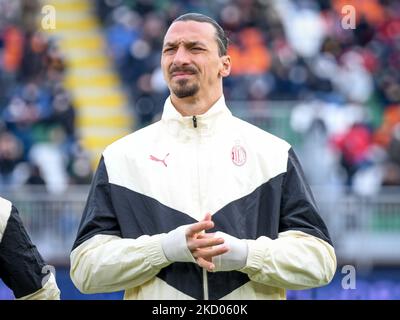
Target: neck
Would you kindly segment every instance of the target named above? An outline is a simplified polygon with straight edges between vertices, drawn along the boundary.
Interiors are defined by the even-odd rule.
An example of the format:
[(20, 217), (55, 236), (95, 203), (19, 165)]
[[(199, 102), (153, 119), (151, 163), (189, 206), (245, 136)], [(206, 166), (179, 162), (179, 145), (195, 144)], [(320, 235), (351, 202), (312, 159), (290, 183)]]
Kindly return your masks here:
[(179, 98), (173, 94), (171, 94), (171, 101), (176, 110), (183, 116), (189, 116), (200, 115), (206, 113), (216, 102), (222, 96), (222, 92), (217, 95), (209, 96), (204, 96), (200, 97), (196, 95), (196, 96), (189, 97), (183, 98)]

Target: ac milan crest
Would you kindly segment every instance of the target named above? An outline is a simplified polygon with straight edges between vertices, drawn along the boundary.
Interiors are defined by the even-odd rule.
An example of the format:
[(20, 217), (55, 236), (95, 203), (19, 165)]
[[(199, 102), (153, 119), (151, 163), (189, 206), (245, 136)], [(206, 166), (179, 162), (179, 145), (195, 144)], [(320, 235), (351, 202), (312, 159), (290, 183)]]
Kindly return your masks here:
[(246, 161), (246, 152), (244, 148), (241, 145), (237, 144), (234, 146), (233, 147), (231, 153), (231, 158), (233, 163), (238, 166), (242, 166)]

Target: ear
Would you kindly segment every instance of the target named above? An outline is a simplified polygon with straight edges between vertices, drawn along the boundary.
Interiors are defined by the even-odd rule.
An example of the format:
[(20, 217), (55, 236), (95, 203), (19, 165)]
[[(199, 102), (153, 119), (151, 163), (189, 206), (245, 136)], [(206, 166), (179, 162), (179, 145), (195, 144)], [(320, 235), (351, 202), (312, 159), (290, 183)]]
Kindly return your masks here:
[(231, 60), (230, 56), (226, 55), (224, 56), (222, 56), (221, 59), (222, 66), (220, 71), (219, 74), (221, 77), (225, 77), (229, 76), (231, 69)]

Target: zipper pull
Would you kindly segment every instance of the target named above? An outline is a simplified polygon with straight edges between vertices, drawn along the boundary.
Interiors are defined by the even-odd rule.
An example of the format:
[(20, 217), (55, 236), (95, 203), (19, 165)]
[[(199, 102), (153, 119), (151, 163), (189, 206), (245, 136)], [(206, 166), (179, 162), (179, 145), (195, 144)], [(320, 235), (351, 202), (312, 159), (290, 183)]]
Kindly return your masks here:
[(192, 116), (194, 117), (192, 119), (194, 128), (197, 128), (197, 120), (196, 116)]

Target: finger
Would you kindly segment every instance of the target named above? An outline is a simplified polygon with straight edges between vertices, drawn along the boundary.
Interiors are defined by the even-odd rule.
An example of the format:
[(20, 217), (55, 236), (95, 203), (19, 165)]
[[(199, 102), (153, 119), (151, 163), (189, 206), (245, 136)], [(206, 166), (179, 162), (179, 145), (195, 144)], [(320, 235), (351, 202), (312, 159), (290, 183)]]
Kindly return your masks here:
[(205, 218), (204, 217), (203, 221), (211, 221), (211, 213), (207, 212), (209, 213), (206, 213)]
[(194, 250), (192, 253), (193, 257), (196, 259), (202, 257), (200, 258), (208, 259), (212, 259), (212, 257), (220, 255), (225, 253), (229, 251), (229, 249), (226, 245), (222, 245), (220, 246), (214, 247), (210, 249), (206, 248), (208, 249), (203, 248)]
[(199, 266), (203, 268), (207, 269), (207, 271), (211, 272), (215, 269), (215, 265), (211, 262), (203, 258), (199, 257), (196, 261)]
[(214, 227), (214, 223), (211, 221), (202, 221), (195, 223), (188, 228), (187, 227), (186, 234), (188, 236), (192, 236), (205, 230), (211, 229)]
[(200, 238), (194, 239), (192, 239), (188, 241), (187, 245), (190, 251), (192, 251), (200, 248), (204, 248), (211, 247), (223, 244), (224, 243), (224, 239), (223, 238), (219, 238), (209, 237), (211, 238), (198, 239)]
[(216, 233), (199, 233), (197, 237), (197, 239), (204, 239), (215, 238)]
[(214, 264), (209, 262), (205, 260), (201, 260), (196, 263), (202, 268), (204, 268), (209, 272), (213, 272), (215, 268), (215, 265)]

